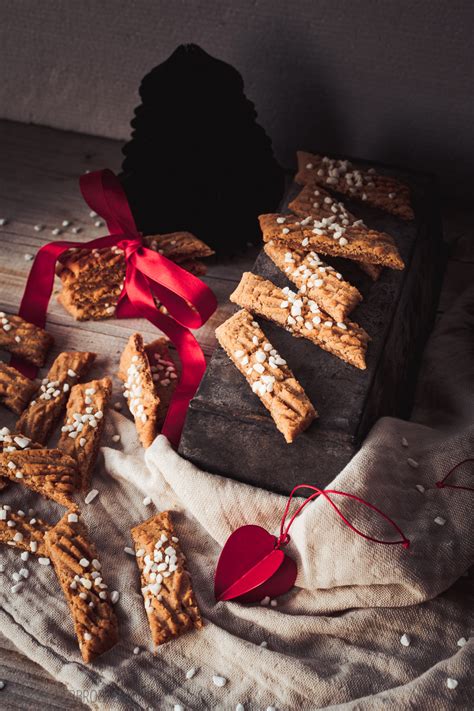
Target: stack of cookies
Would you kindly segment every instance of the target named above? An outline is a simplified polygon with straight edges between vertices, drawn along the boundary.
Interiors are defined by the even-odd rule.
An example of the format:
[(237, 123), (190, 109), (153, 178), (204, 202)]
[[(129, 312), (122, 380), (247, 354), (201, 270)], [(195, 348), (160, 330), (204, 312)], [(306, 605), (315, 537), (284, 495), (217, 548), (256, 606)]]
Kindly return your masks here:
[[(63, 254), (58, 263), (57, 272), (63, 286), (57, 298), (60, 304), (77, 320), (100, 320), (114, 317), (117, 304), (124, 285), (126, 270), (126, 264), (123, 251), (117, 246), (92, 250), (73, 248)], [(198, 276), (206, 274), (206, 266), (201, 260), (215, 254), (207, 245), (189, 232), (175, 232), (167, 234), (143, 237), (143, 245), (169, 259), (188, 271)]]
[[(362, 219), (353, 214), (326, 188), (387, 211), (403, 219), (413, 219), (409, 189), (396, 179), (380, 175), (373, 169), (357, 169), (350, 162), (299, 152), (296, 182), (303, 186), (299, 194), (288, 206), (293, 214), (266, 214), (259, 217), (264, 242), (264, 251), (293, 285), (281, 289), (270, 281), (249, 272), (244, 273), (230, 300), (244, 308), (218, 328), (216, 334), (221, 345), (268, 409), (288, 443), (317, 416), (303, 389), (271, 344), (266, 342), (252, 314), (276, 323), (296, 337), (304, 338), (354, 367), (366, 369), (366, 352), (370, 337), (365, 330), (348, 317), (364, 297), (357, 288), (344, 279), (343, 275), (319, 256), (340, 257), (353, 261), (374, 280), (378, 280), (384, 267), (401, 271), (404, 265), (394, 240), (390, 235), (369, 228)], [(290, 389), (288, 377), (293, 381)]]

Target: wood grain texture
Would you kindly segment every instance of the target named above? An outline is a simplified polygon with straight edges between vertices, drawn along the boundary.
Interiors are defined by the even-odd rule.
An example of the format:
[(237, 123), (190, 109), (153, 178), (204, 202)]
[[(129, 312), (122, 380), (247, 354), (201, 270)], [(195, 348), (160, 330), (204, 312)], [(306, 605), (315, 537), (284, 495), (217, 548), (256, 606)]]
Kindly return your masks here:
[[(435, 199), (436, 191), (432, 178), (424, 174), (408, 173), (382, 166), (382, 170), (411, 185), (417, 221), (407, 222), (364, 205), (353, 205), (346, 199), (347, 207), (370, 227), (393, 236), (406, 266), (404, 271), (385, 269), (377, 282), (372, 283), (352, 262), (328, 259), (348, 281), (358, 287), (364, 298), (351, 315), (351, 319), (361, 325), (371, 337), (367, 353), (367, 369), (361, 372), (320, 349), (305, 339), (297, 339), (276, 325), (257, 318), (269, 341), (286, 360), (321, 416), (289, 446), (285, 443), (268, 415), (220, 348), (216, 351), (196, 396), (191, 402), (179, 452), (202, 468), (285, 494), (302, 481), (326, 486), (358, 450), (365, 436), (376, 420), (383, 416), (409, 417), (422, 350), (434, 321), (441, 282), (443, 255), (440, 220)], [(291, 285), (283, 274), (262, 251), (252, 270), (281, 287)], [(300, 188), (294, 185), (284, 199), (283, 211)]]
[[(106, 167), (117, 169), (120, 163), (120, 145), (117, 141), (8, 122), (0, 122), (0, 216), (9, 219), (8, 225), (0, 228), (0, 302), (3, 308), (17, 309), (27, 273), (31, 263), (24, 260), (24, 253), (34, 254), (41, 245), (53, 238), (50, 231), (64, 219), (73, 219), (75, 224), (85, 227), (82, 239), (90, 239), (99, 235), (78, 190), (78, 177), (84, 170)], [(9, 641), (0, 634), (0, 679), (7, 683), (0, 693), (0, 705), (13, 711), (22, 711), (26, 708), (79, 709), (85, 707), (63, 685), (50, 677), (42, 668), (18, 652)], [(117, 364), (120, 353), (130, 333), (138, 328), (146, 338), (156, 338), (157, 332), (145, 322), (112, 320), (98, 323), (76, 323), (52, 300), (48, 323), (58, 342), (47, 363), (63, 348), (100, 351), (100, 357), (90, 377), (99, 377)], [(239, 258), (223, 261), (209, 268), (208, 282), (219, 294), (219, 308), (208, 325), (206, 350), (209, 356), (214, 346), (213, 331), (235, 308), (226, 300), (243, 271), (250, 269), (256, 257), (257, 249)], [(465, 218), (454, 204), (444, 216), (444, 231), (453, 247), (455, 242), (463, 244), (462, 253), (471, 264), (474, 281), (474, 263), (471, 238), (473, 211)], [(450, 261), (449, 282), (443, 294), (443, 307), (448, 309), (462, 288), (456, 274), (457, 266)], [(38, 223), (45, 224), (48, 229), (37, 234), (32, 227)], [(7, 410), (2, 408), (2, 424), (9, 424)]]
[[(54, 239), (90, 240), (107, 233), (105, 227), (97, 228), (79, 191), (78, 178), (85, 171), (108, 167), (118, 172), (121, 161), (121, 142), (41, 127), (0, 121), (0, 217), (9, 220), (0, 230), (0, 310), (17, 313), (26, 278), (32, 262), (25, 259), (25, 255), (34, 255), (42, 245)], [(52, 297), (48, 313), (47, 328), (55, 336), (55, 344), (48, 356), (46, 367), (39, 372), (43, 375), (57, 354), (64, 350), (89, 350), (99, 353), (89, 378), (113, 376), (114, 386), (113, 402), (121, 397), (121, 385), (115, 375), (121, 353), (131, 333), (140, 330), (146, 342), (156, 339), (161, 333), (146, 320), (113, 320), (77, 323)], [(10, 649), (11, 645), (0, 636), (0, 679), (6, 681), (5, 689), (0, 692), (0, 706), (14, 710), (29, 708), (74, 709), (83, 707), (79, 700), (34, 663)], [(220, 305), (206, 325), (197, 331), (197, 337), (207, 357), (211, 355), (215, 346), (214, 329), (231, 314), (232, 306), (227, 299), (243, 272), (253, 264), (258, 250), (254, 249), (241, 256), (210, 264), (205, 281), (214, 291)], [(11, 426), (16, 417), (1, 406), (2, 425)], [(64, 233), (56, 238), (50, 231), (58, 226)], [(79, 236), (72, 233), (72, 226), (83, 228)], [(69, 228), (61, 228), (62, 220), (70, 220)], [(41, 232), (36, 232), (33, 227), (39, 224), (45, 226)], [(0, 357), (8, 363), (9, 354), (2, 352)]]

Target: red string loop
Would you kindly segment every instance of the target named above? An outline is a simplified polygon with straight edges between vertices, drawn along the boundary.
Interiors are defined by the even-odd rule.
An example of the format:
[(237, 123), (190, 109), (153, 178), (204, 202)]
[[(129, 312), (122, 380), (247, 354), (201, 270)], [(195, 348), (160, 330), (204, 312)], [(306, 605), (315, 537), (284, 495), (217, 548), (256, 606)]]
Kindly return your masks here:
[[(294, 487), (288, 499), (283, 515), (280, 526), (280, 534), (276, 543), (276, 548), (285, 545), (290, 541), (289, 530), (296, 518), (308, 503), (320, 496), (324, 497), (344, 522), (353, 532), (369, 541), (386, 545), (400, 545), (407, 549), (411, 543), (400, 528), (389, 516), (372, 504), (353, 494), (336, 490), (322, 490), (312, 485), (306, 484), (301, 484)], [(329, 495), (338, 495), (350, 498), (366, 506), (377, 513), (391, 525), (401, 535), (401, 540), (387, 541), (375, 538), (366, 534), (361, 531), (349, 521), (338, 507), (331, 499)], [(291, 517), (285, 528), (286, 521), (291, 503), (296, 491), (302, 488), (308, 488), (315, 492), (306, 498)]]
[(445, 484), (446, 480), (451, 476), (457, 468), (464, 464), (468, 462), (473, 462), (474, 458), (467, 458), (454, 466), (450, 470), (441, 481), (436, 482), (436, 487), (440, 489), (445, 488), (457, 489), (470, 491), (474, 491), (474, 487), (470, 487), (452, 484)]
[[(146, 318), (167, 335), (177, 350), (182, 365), (181, 374), (169, 406), (162, 432), (174, 445), (178, 445), (189, 402), (201, 381), (206, 365), (201, 347), (188, 329), (201, 327), (215, 311), (217, 302), (213, 292), (199, 279), (158, 253), (144, 247), (125, 194), (117, 177), (108, 169), (87, 174), (81, 177), (80, 186), (84, 199), (92, 209), (105, 219), (111, 234), (88, 242), (58, 241), (46, 244), (38, 251), (29, 274), (18, 314), (27, 321), (41, 327), (45, 325), (47, 310), (53, 287), (56, 261), (66, 251), (72, 248), (93, 249), (116, 246), (123, 249), (127, 267), (124, 286), (115, 313), (118, 318)], [(37, 368), (14, 357), (11, 362), (19, 371), (31, 378), (36, 376)], [(159, 311), (155, 302), (156, 295), (167, 310), (168, 316)]]

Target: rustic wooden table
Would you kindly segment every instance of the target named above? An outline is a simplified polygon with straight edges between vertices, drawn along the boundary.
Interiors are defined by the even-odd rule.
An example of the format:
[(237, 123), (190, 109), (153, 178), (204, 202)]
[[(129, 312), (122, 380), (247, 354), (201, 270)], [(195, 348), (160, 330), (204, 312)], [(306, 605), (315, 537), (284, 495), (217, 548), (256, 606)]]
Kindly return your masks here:
[[(53, 239), (52, 230), (57, 227), (63, 230), (59, 239), (89, 240), (106, 233), (104, 228), (96, 228), (78, 189), (78, 178), (84, 171), (108, 167), (117, 171), (121, 162), (121, 143), (107, 139), (64, 132), (42, 127), (0, 121), (0, 218), (8, 220), (0, 229), (0, 309), (10, 312), (17, 312), (31, 262), (26, 255), (34, 255), (40, 246)], [(77, 323), (52, 299), (48, 315), (48, 328), (56, 338), (56, 352), (66, 349), (94, 350), (98, 355), (97, 372), (115, 373), (119, 355), (129, 334), (139, 329), (150, 340), (156, 337), (156, 330), (147, 321), (119, 320)], [(40, 667), (16, 651), (0, 632), (0, 679), (6, 682), (0, 697), (0, 706), (11, 710), (30, 708), (78, 708), (83, 705), (73, 698), (63, 685), (55, 681)], [(474, 282), (474, 241), (472, 237), (473, 211), (456, 204), (449, 204), (445, 206), (444, 234), (450, 248), (450, 257), (439, 306), (439, 313), (445, 311), (464, 288)], [(253, 249), (241, 257), (211, 263), (205, 280), (214, 291), (220, 306), (207, 324), (196, 333), (207, 358), (215, 347), (214, 329), (234, 310), (227, 299), (243, 272), (251, 268), (259, 250)], [(7, 411), (2, 408), (2, 425), (9, 422)], [(72, 234), (72, 226), (83, 228), (79, 235)], [(71, 224), (66, 229), (60, 226), (67, 219)], [(32, 690), (37, 702), (31, 707)], [(43, 225), (42, 231), (35, 231), (35, 225)]]

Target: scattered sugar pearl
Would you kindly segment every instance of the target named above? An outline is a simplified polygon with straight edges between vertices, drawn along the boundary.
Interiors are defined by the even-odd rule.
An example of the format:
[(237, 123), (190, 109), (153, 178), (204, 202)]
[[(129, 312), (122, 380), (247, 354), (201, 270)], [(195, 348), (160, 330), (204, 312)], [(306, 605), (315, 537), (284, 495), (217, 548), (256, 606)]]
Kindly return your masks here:
[(34, 229), (36, 232), (40, 232), (44, 229), (44, 225), (40, 224), (36, 224), (35, 226), (34, 224)]
[(260, 605), (265, 606), (269, 605), (270, 601), (270, 597), (269, 596), (265, 596), (260, 602)]
[(195, 676), (196, 672), (197, 671), (195, 667), (191, 667), (186, 673), (186, 679), (190, 680), (191, 679)]
[(458, 686), (458, 680), (451, 678), (448, 677), (446, 683), (448, 689), (453, 690)]
[(3, 690), (5, 687), (5, 682), (2, 680), (0, 680), (0, 690)]
[(391, 199), (395, 198), (395, 193), (392, 192), (388, 194), (388, 197)]
[(112, 441), (115, 442), (119, 442), (121, 438), (122, 437), (118, 434), (114, 434), (113, 436), (112, 434)]
[(266, 641), (262, 641), (259, 646), (263, 648), (267, 648), (268, 646), (268, 642)]
[(278, 603), (277, 600), (273, 599), (270, 601), (270, 605), (273, 607), (276, 607)]
[(118, 411), (122, 410), (122, 403), (118, 402), (115, 402), (113, 406), (116, 411)]
[(90, 562), (89, 560), (85, 558), (81, 558), (79, 562), (80, 566), (85, 568), (89, 566)]
[(444, 526), (447, 520), (439, 516), (437, 516), (434, 520), (435, 523), (441, 526)]
[(227, 683), (227, 679), (224, 677), (216, 675), (213, 675), (212, 680), (215, 686), (219, 687), (223, 687)]
[(14, 594), (20, 591), (23, 587), (23, 582), (17, 582), (15, 585), (11, 586), (10, 591), (11, 589), (11, 593), (15, 593)]
[[(90, 211), (89, 214), (90, 217), (93, 218), (97, 217), (98, 216), (96, 212), (94, 211)], [(87, 172), (89, 172), (88, 170)]]
[(115, 590), (111, 592), (110, 599), (112, 603), (112, 604), (116, 604), (118, 602), (120, 595), (121, 594), (117, 591)]
[(288, 234), (290, 230), (289, 229), (285, 227), (285, 228), (282, 229), (282, 234), (286, 235), (287, 234)]
[(131, 556), (135, 557), (135, 552), (132, 548), (127, 546), (128, 547), (124, 547), (124, 552)]
[(54, 236), (58, 236), (58, 235), (62, 234), (62, 230), (58, 228), (54, 228), (51, 232)]
[(21, 560), (25, 562), (28, 560), (29, 556), (29, 552), (27, 551), (23, 551), (20, 555)]
[(404, 437), (402, 437), (401, 442), (402, 446), (404, 447), (408, 447), (409, 445), (408, 440)]
[(184, 707), (180, 704), (175, 704), (173, 708), (173, 711), (184, 711)]
[(465, 637), (461, 637), (457, 642), (457, 646), (460, 647), (462, 647), (466, 645), (467, 644), (467, 640)]
[(96, 220), (94, 224), (95, 226), (95, 227), (99, 228), (103, 226), (104, 226), (104, 222), (101, 220)]
[(29, 253), (25, 253), (23, 258), (24, 258), (25, 261), (31, 261), (35, 258), (34, 257), (33, 255)]
[(420, 484), (416, 484), (415, 487), (420, 493), (424, 493), (425, 492), (425, 488), (424, 486)]
[(266, 709), (266, 711), (276, 711), (276, 708), (273, 706), (268, 706)]
[(143, 499), (143, 505), (145, 506), (149, 506), (152, 502), (152, 501), (151, 497), (148, 496)]
[(418, 461), (417, 461), (412, 458), (407, 458), (407, 462), (411, 468), (418, 468), (419, 466), (419, 465)]
[(86, 496), (84, 500), (86, 504), (90, 504), (97, 496), (100, 492), (96, 489), (92, 489)]
[(404, 646), (407, 647), (409, 646), (411, 642), (411, 638), (407, 634), (403, 634), (400, 639), (400, 643)]
[(75, 234), (79, 234), (82, 230), (82, 228), (78, 226), (76, 226), (72, 228), (72, 233)]
[(239, 703), (236, 706), (235, 711), (245, 711), (245, 708), (243, 704)]
[(77, 514), (73, 512), (68, 514), (68, 522), (73, 523), (79, 522), (78, 521), (79, 519)]
[(0, 218), (0, 226), (6, 226), (4, 225), (8, 224), (8, 219), (6, 218)]
[(286, 218), (284, 217), (278, 217), (276, 220), (277, 223), (280, 224), (284, 224), (286, 220)]
[(136, 646), (135, 648), (134, 646), (133, 653), (134, 655), (138, 655), (140, 652), (140, 647)]

